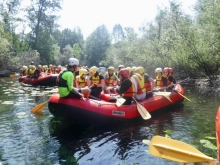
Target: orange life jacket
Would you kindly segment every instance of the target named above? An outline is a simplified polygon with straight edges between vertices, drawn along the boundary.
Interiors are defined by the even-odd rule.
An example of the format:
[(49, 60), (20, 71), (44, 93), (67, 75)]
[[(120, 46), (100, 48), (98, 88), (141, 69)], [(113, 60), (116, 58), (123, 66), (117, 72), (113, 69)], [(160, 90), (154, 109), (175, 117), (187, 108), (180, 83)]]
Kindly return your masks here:
[(108, 73), (105, 80), (106, 87), (107, 86), (113, 86), (114, 76), (114, 74), (111, 75), (111, 77)]

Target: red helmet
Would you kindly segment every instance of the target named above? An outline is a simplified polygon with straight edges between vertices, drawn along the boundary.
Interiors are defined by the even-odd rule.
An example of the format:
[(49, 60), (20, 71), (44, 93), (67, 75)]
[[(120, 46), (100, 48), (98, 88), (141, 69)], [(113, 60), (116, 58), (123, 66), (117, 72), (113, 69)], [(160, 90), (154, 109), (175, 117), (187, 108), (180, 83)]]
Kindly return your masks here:
[(173, 68), (169, 68), (169, 72), (172, 73), (173, 72)]
[(123, 68), (118, 72), (126, 78), (129, 77), (129, 69), (125, 68)]
[(169, 72), (169, 68), (167, 67), (165, 67), (164, 70), (164, 72)]

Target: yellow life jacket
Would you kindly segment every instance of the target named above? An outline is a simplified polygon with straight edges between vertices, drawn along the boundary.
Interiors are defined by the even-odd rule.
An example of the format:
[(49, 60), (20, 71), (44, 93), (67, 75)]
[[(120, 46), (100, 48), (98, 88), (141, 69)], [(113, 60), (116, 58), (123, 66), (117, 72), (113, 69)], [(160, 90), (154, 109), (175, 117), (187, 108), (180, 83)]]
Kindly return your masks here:
[(133, 76), (137, 81), (138, 82), (137, 87), (137, 94), (141, 94), (145, 92), (146, 92), (146, 90), (144, 82), (144, 78), (137, 74), (134, 74)]
[(87, 78), (87, 77), (84, 79), (82, 79), (82, 77), (78, 75), (77, 77), (76, 75), (76, 78), (78, 82), (80, 87), (82, 88), (86, 86), (87, 86), (87, 80), (86, 82)]

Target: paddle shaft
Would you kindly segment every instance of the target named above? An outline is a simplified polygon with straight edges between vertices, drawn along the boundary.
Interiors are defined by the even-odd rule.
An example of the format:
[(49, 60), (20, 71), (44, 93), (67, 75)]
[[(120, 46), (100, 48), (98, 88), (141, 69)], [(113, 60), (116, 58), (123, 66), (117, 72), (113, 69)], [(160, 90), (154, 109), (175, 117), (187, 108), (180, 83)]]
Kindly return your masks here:
[(186, 99), (191, 102), (192, 101), (185, 96), (178, 92), (177, 91), (178, 94)]

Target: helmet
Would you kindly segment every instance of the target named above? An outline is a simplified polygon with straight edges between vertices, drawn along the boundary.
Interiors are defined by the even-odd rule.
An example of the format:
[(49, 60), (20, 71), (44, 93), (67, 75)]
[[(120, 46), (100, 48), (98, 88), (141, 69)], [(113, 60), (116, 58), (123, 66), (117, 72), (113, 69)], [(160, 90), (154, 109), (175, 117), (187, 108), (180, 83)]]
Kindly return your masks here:
[(146, 71), (145, 70), (143, 67), (137, 67), (135, 70), (135, 71), (139, 71), (141, 75), (142, 74)]
[(132, 68), (132, 71), (135, 71), (136, 67), (134, 65)]
[(167, 67), (165, 67), (164, 70), (164, 72), (169, 72), (169, 68)]
[(38, 65), (38, 68), (42, 68), (42, 66), (40, 65)]
[(31, 64), (32, 65), (35, 63), (32, 61)]
[(92, 66), (89, 70), (89, 72), (91, 72), (95, 74), (98, 70), (99, 69), (95, 66)]
[(56, 66), (59, 68), (61, 68), (61, 65)]
[(111, 65), (108, 69), (108, 70), (112, 70), (115, 71), (115, 68), (112, 66)]
[(129, 71), (130, 74), (132, 70), (132, 68), (131, 67), (127, 67), (127, 68)]
[(118, 72), (126, 78), (129, 77), (130, 73), (129, 74), (129, 69), (125, 68), (122, 69)]
[(124, 68), (124, 65), (119, 65), (118, 69), (119, 68)]
[(79, 61), (75, 58), (69, 58), (68, 63), (69, 66), (78, 65), (79, 65)]
[(87, 74), (87, 70), (85, 69), (79, 69), (79, 75), (81, 76), (85, 74)]
[(22, 69), (25, 69), (25, 65), (24, 66), (23, 64)]
[(156, 73), (161, 72), (162, 72), (162, 68), (156, 68), (155, 71)]
[(169, 68), (169, 72), (172, 73), (173, 72), (173, 68)]
[(56, 66), (54, 64), (53, 68), (56, 69)]

